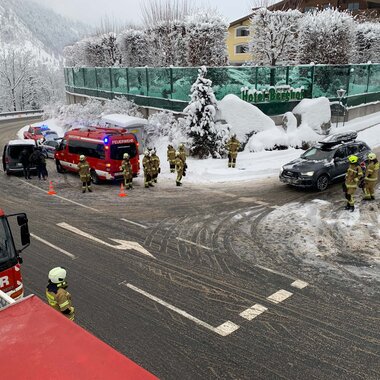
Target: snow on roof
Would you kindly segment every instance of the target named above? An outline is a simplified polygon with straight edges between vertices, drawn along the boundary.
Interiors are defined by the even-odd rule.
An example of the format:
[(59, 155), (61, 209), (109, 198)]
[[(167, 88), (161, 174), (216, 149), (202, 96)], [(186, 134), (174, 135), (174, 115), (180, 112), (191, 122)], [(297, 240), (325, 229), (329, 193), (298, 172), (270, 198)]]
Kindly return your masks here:
[(24, 139), (25, 140), (19, 139), (17, 140), (10, 140), (8, 143), (8, 145), (14, 146), (17, 145), (31, 145), (35, 146), (36, 144), (34, 140)]
[(140, 125), (147, 125), (148, 121), (147, 120), (142, 118), (134, 117), (124, 114), (108, 114), (110, 115), (106, 115), (102, 116), (101, 121), (106, 122), (114, 124), (118, 126), (125, 127), (130, 127)]

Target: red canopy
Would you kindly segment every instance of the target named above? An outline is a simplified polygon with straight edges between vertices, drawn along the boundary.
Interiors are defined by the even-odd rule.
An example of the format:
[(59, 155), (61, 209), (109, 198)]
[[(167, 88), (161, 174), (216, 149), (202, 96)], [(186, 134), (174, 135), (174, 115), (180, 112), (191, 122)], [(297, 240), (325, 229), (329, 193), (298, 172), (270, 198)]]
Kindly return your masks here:
[(78, 379), (84, 380), (107, 379), (157, 379), (157, 378), (103, 342), (44, 303), (37, 297), (33, 295), (0, 310), (0, 363), (1, 361), (0, 375), (1, 379), (21, 379), (36, 380), (53, 378), (57, 380)]

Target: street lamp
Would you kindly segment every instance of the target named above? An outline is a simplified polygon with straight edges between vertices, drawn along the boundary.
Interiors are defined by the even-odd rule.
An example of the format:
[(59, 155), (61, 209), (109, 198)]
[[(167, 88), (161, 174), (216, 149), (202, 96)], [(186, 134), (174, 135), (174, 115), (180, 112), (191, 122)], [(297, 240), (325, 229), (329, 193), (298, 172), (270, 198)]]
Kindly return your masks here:
[[(338, 91), (337, 89), (337, 95), (339, 99), (339, 106), (340, 104), (343, 108), (344, 107), (342, 103), (342, 100), (346, 92), (347, 91), (343, 89), (339, 89)], [(345, 111), (344, 109), (343, 118), (343, 126), (344, 128), (345, 118)], [(337, 119), (337, 123), (336, 128), (338, 125), (338, 117)]]

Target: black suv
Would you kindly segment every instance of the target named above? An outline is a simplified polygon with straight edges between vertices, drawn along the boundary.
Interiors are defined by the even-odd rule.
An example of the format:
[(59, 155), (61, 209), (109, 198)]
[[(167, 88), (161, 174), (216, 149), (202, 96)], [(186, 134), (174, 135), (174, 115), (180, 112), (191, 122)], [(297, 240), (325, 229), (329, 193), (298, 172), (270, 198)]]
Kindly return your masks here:
[(355, 155), (359, 157), (359, 163), (367, 160), (367, 155), (372, 151), (365, 142), (355, 141), (357, 134), (356, 132), (345, 132), (329, 136), (314, 146), (305, 151), (299, 158), (292, 161), (283, 166), (280, 171), (280, 181), (294, 186), (303, 187), (314, 187), (321, 191), (325, 190), (330, 183), (336, 180), (343, 179), (347, 170), (349, 165), (348, 156)]

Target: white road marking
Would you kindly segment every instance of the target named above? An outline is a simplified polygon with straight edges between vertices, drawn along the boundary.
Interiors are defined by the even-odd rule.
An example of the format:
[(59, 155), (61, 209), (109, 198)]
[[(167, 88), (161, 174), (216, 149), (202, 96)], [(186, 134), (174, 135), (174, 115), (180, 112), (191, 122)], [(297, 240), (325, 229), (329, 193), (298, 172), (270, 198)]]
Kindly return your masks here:
[(207, 323), (174, 306), (147, 292), (131, 284), (123, 282), (122, 284), (135, 291), (156, 302), (179, 314), (184, 317), (205, 328), (217, 334), (223, 336), (227, 336), (241, 327), (237, 325), (230, 321), (227, 321), (217, 327), (214, 327)]
[[(54, 197), (61, 199), (67, 202), (69, 202), (84, 208), (89, 209), (96, 212), (101, 212), (101, 211), (96, 209), (79, 203), (66, 198), (62, 197), (58, 195), (54, 195)], [(47, 191), (37, 186), (32, 184), (29, 182), (20, 179), (20, 181), (43, 192), (46, 193)]]
[(75, 258), (76, 260), (76, 256), (57, 246), (35, 235), (31, 233), (30, 232), (30, 236), (31, 236), (35, 239), (56, 250), (64, 254), (74, 260)]
[(241, 313), (239, 315), (244, 318), (250, 321), (251, 320), (255, 318), (259, 315), (268, 310), (267, 308), (259, 304), (256, 304), (251, 307), (245, 310)]
[(176, 239), (180, 241), (182, 241), (186, 243), (194, 245), (208, 250), (213, 250), (210, 248), (197, 243), (195, 243), (191, 241), (178, 237)]
[(282, 289), (267, 297), (268, 300), (276, 304), (281, 302), (290, 297), (293, 293), (290, 292)]
[(141, 227), (145, 229), (146, 229), (150, 228), (146, 226), (130, 220), (123, 218), (121, 218), (121, 220), (134, 225)]
[(108, 247), (120, 250), (127, 250), (132, 249), (137, 251), (143, 254), (155, 258), (152, 254), (144, 248), (138, 243), (136, 242), (109, 238), (120, 245), (114, 245), (104, 241), (88, 233), (82, 231), (73, 226), (70, 225), (64, 222), (56, 224), (63, 228), (74, 233), (87, 238), (91, 240), (95, 241)]
[(301, 280), (297, 280), (295, 281), (290, 285), (292, 286), (299, 289), (302, 289), (308, 286), (309, 285), (308, 283)]

